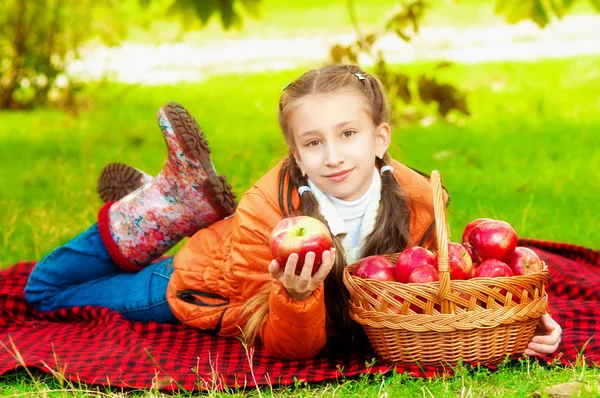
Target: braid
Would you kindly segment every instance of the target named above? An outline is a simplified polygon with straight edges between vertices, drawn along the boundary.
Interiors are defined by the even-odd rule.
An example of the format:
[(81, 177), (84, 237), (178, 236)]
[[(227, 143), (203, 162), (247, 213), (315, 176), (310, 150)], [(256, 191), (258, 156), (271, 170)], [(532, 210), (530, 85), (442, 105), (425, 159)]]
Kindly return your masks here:
[[(337, 254), (333, 267), (324, 282), (325, 292), (325, 301), (327, 312), (327, 324), (328, 334), (333, 335), (347, 335), (347, 331), (351, 330), (352, 322), (349, 316), (349, 311), (348, 304), (349, 294), (343, 282), (343, 271), (347, 264), (345, 258), (345, 250), (342, 244), (343, 236), (332, 236), (332, 242)], [(300, 198), (300, 205), (296, 214), (313, 217), (328, 225), (320, 211), (318, 203), (316, 198), (312, 192), (306, 190)], [(289, 166), (291, 183), (297, 187), (309, 184), (307, 180), (296, 163), (294, 158), (290, 155), (285, 163)]]
[[(375, 254), (390, 254), (399, 252), (403, 250), (408, 246), (414, 244), (410, 239), (410, 224), (411, 214), (410, 203), (402, 188), (398, 183), (392, 172), (384, 172), (381, 176), (382, 185), (380, 202), (374, 230), (366, 239), (365, 247), (363, 257)], [(390, 159), (386, 152), (383, 159), (376, 159), (377, 166), (382, 167), (389, 164)]]

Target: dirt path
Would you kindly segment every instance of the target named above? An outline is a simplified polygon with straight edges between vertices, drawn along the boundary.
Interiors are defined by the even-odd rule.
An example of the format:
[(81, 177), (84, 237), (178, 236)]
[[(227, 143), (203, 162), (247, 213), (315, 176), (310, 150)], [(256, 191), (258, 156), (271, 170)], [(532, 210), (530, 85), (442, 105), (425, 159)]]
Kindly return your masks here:
[[(199, 81), (216, 74), (239, 72), (255, 72), (287, 69), (305, 65), (314, 66), (326, 60), (331, 44), (351, 42), (355, 37), (353, 32), (333, 35), (315, 35), (308, 37), (277, 39), (250, 39), (221, 41), (202, 46), (187, 43), (165, 44), (158, 46), (124, 43), (120, 47), (87, 49), (82, 52), (82, 58), (70, 64), (69, 71), (86, 79), (99, 79), (106, 76), (118, 81), (151, 85), (187, 81)], [(505, 24), (480, 27), (423, 27), (418, 39), (408, 45), (392, 34), (382, 38), (377, 44), (390, 62), (408, 63), (415, 60), (440, 59), (464, 63), (473, 63), (500, 60), (528, 60), (600, 53), (600, 15), (568, 17), (554, 23), (542, 30), (529, 21), (513, 25)], [(370, 59), (360, 59), (363, 66), (371, 63)]]

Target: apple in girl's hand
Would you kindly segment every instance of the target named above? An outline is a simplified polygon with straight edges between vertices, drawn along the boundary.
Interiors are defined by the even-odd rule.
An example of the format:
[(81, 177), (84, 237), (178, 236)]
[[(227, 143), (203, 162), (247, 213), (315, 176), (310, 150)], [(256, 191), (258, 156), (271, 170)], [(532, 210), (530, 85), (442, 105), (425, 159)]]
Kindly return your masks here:
[[(469, 237), (472, 230), (472, 229), (483, 222), (488, 221), (493, 221), (492, 219), (488, 218), (479, 218), (472, 221), (466, 226), (462, 236), (462, 244), (464, 245), (468, 245), (469, 241)], [(469, 253), (470, 255), (473, 253)]]
[(353, 272), (353, 275), (363, 278), (368, 278), (383, 281), (396, 281), (395, 270), (394, 264), (386, 257), (382, 255), (373, 255), (364, 258), (359, 262)]
[(427, 265), (422, 265), (416, 268), (409, 276), (408, 283), (427, 283), (437, 281), (439, 281), (439, 273), (437, 269), (432, 265), (426, 264)]
[(306, 216), (296, 216), (282, 219), (277, 223), (272, 232), (269, 243), (270, 250), (274, 259), (278, 261), (280, 267), (284, 268), (287, 262), (288, 257), (293, 253), (297, 253), (299, 257), (295, 272), (296, 276), (300, 274), (305, 262), (305, 257), (308, 252), (312, 252), (316, 255), (312, 270), (312, 276), (318, 270), (322, 262), (322, 252), (332, 249), (332, 241), (330, 232), (327, 226), (320, 221), (312, 217)]
[[(464, 280), (469, 278), (471, 274), (473, 265), (471, 257), (465, 247), (458, 243), (450, 242), (448, 245), (448, 253), (450, 277), (453, 280)], [(439, 270), (438, 261), (438, 256), (436, 253), (434, 262), (435, 268)]]
[(495, 220), (484, 221), (475, 226), (470, 232), (467, 245), (469, 245), (472, 251), (475, 262), (481, 262), (488, 259), (495, 259), (505, 261), (512, 255), (517, 245), (517, 235), (514, 229), (507, 222)]
[(517, 247), (512, 255), (507, 261), (507, 264), (511, 269), (515, 275), (526, 275), (535, 272), (540, 271), (543, 267), (540, 259), (536, 253), (532, 250), (528, 248), (524, 247)]
[(515, 274), (513, 272), (507, 264), (499, 260), (495, 259), (487, 259), (482, 262), (478, 267), (474, 277), (486, 277), (490, 278), (512, 276)]
[(419, 246), (414, 246), (404, 250), (399, 256), (396, 262), (395, 271), (397, 281), (404, 283), (408, 282), (409, 277), (414, 270), (420, 266), (425, 265), (429, 265), (433, 266), (434, 264), (435, 255), (431, 251)]

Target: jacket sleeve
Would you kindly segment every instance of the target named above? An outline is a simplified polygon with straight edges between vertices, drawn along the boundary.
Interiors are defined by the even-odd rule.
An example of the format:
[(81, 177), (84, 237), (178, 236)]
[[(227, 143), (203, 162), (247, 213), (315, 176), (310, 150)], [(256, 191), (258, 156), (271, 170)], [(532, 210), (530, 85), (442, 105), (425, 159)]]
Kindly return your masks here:
[(260, 331), (261, 338), (270, 355), (286, 359), (307, 359), (319, 352), (326, 342), (325, 315), (325, 308), (323, 286), (319, 286), (307, 300), (297, 301), (290, 297), (281, 283), (272, 279), (267, 268), (272, 258), (269, 248), (269, 240), (271, 232), (277, 222), (284, 217), (258, 190), (254, 189), (244, 194), (236, 210), (232, 236), (231, 257), (231, 267), (244, 302), (270, 285), (269, 310), (266, 320)]
[(314, 357), (325, 345), (327, 339), (325, 329), (326, 314), (324, 300), (324, 288), (322, 282), (308, 299), (303, 301), (297, 301), (290, 297), (285, 288), (279, 281), (273, 280), (269, 300), (269, 314), (260, 334), (267, 350), (271, 356), (288, 359), (304, 360)]

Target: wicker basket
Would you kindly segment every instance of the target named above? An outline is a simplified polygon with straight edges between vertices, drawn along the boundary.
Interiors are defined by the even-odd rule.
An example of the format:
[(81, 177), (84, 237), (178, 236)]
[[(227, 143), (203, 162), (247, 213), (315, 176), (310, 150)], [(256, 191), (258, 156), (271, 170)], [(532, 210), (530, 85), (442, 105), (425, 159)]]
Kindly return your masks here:
[[(450, 280), (448, 254), (448, 236), (445, 205), (439, 171), (433, 171), (431, 175), (438, 248), (440, 281), (422, 284), (412, 283), (386, 282), (352, 276), (356, 263), (348, 266), (344, 271), (343, 280), (350, 294), (349, 306), (351, 318), (362, 325), (378, 357), (384, 361), (410, 363), (435, 364), (479, 363), (486, 365), (498, 363), (507, 358), (521, 355), (533, 336), (539, 317), (545, 313), (547, 308), (547, 296), (545, 290), (548, 273), (546, 263), (541, 271), (522, 276), (491, 278), (477, 278), (466, 280)], [(386, 255), (394, 264), (399, 254)]]

